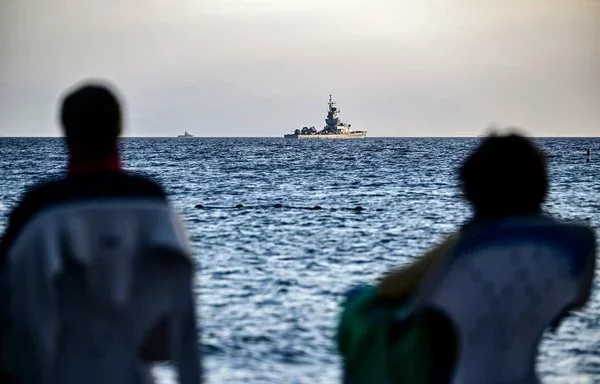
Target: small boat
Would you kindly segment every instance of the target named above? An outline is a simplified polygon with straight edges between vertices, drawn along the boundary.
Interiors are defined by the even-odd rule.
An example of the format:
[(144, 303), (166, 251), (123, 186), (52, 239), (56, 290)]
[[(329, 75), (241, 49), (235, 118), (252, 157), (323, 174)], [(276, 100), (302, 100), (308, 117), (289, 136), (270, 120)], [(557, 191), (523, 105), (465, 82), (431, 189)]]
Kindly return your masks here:
[(179, 135), (176, 137), (181, 138), (193, 138), (194, 136), (190, 134), (186, 131), (185, 132), (183, 135)]

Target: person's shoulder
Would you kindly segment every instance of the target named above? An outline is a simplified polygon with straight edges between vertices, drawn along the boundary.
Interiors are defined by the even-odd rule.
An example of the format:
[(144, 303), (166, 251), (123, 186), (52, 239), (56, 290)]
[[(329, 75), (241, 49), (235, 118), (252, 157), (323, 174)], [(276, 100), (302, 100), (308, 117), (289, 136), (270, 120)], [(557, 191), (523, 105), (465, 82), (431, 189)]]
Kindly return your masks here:
[(13, 241), (17, 234), (30, 218), (49, 204), (52, 200), (58, 189), (59, 191), (67, 180), (63, 177), (56, 177), (43, 180), (30, 185), (26, 188), (20, 199), (14, 208), (12, 208), (8, 216), (8, 225), (1, 242), (0, 253), (4, 252), (6, 247)]
[(121, 181), (128, 191), (134, 194), (140, 194), (167, 200), (167, 194), (162, 185), (157, 181), (148, 176), (142, 175), (127, 171), (119, 174)]
[(595, 231), (589, 222), (583, 220), (561, 219), (554, 219), (550, 218), (548, 224), (552, 229), (549, 236), (555, 244), (560, 244), (560, 248), (569, 255), (569, 260), (574, 274), (579, 274), (585, 272), (589, 265), (595, 264), (596, 246), (596, 236)]
[(25, 191), (21, 197), (19, 202), (13, 210), (13, 213), (23, 211), (36, 211), (47, 204), (57, 192), (63, 189), (67, 182), (66, 177), (53, 177), (31, 184), (25, 188)]
[(46, 179), (31, 185), (27, 187), (18, 204), (11, 212), (11, 219), (16, 218), (19, 222), (28, 219), (36, 213), (48, 207), (62, 203), (100, 198), (127, 197), (156, 199), (167, 202), (167, 196), (165, 191), (159, 183), (147, 177), (127, 172), (110, 174), (92, 174), (74, 177), (70, 176), (64, 176)]
[(591, 224), (585, 221), (581, 221), (570, 221), (562, 222), (561, 225), (574, 239), (589, 248), (596, 248), (596, 233)]
[(571, 219), (558, 219), (550, 217), (546, 217), (546, 223), (548, 226), (556, 228), (557, 230), (568, 234), (581, 240), (595, 240), (595, 232), (590, 222), (585, 220)]

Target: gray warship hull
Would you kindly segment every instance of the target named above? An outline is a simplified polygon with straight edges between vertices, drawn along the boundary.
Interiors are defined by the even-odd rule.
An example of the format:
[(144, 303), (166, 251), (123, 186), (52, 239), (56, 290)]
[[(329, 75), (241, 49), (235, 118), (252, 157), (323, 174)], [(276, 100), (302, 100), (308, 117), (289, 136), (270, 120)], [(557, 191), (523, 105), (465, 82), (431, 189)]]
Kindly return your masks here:
[(349, 132), (351, 133), (329, 134), (285, 134), (283, 138), (290, 139), (310, 140), (323, 139), (360, 139), (366, 137), (366, 132)]

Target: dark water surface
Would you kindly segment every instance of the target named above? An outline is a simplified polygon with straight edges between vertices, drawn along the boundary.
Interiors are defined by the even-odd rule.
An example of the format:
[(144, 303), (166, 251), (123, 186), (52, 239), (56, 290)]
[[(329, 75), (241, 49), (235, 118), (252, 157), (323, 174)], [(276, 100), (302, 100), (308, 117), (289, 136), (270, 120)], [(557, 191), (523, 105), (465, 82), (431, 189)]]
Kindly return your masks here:
[[(409, 261), (464, 221), (470, 212), (456, 189), (455, 168), (477, 143), (476, 139), (369, 139), (354, 141), (286, 141), (282, 139), (124, 139), (124, 163), (127, 169), (150, 175), (163, 183), (176, 207), (185, 218), (200, 270), (198, 277), (203, 333), (210, 383), (335, 383), (340, 373), (333, 338), (341, 293), (352, 284), (372, 281), (386, 269)], [(600, 222), (600, 139), (538, 139), (549, 155), (552, 184), (547, 209), (558, 217), (589, 220), (597, 228)], [(539, 368), (546, 382), (575, 383), (600, 382), (600, 301), (597, 290), (588, 309), (566, 322), (556, 335), (546, 336), (540, 355)], [(6, 225), (6, 215), (29, 183), (62, 173), (65, 156), (60, 139), (5, 139), (0, 139), (0, 230)], [(591, 146), (599, 157), (586, 164), (585, 150)], [(168, 368), (157, 370), (162, 382), (172, 382)], [(361, 213), (351, 210), (358, 205), (365, 209)], [(300, 209), (318, 205), (322, 210)], [(241, 203), (245, 208), (232, 208)]]

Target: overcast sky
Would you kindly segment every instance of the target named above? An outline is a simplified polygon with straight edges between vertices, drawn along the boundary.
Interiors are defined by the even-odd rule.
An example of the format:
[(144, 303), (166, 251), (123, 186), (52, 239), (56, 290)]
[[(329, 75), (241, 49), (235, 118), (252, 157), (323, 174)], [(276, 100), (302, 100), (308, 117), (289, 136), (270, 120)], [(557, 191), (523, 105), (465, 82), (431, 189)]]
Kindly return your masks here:
[(490, 123), (519, 126), (532, 135), (547, 136), (600, 135), (600, 0), (86, 0), (0, 0), (0, 136), (56, 136), (60, 132), (55, 120), (59, 94), (74, 83), (90, 77), (111, 80), (126, 97), (126, 134), (130, 136), (172, 136), (187, 130), (198, 136), (277, 136), (305, 125), (323, 126), (328, 95), (332, 92), (338, 103), (344, 120), (374, 136), (446, 136), (482, 134)]

